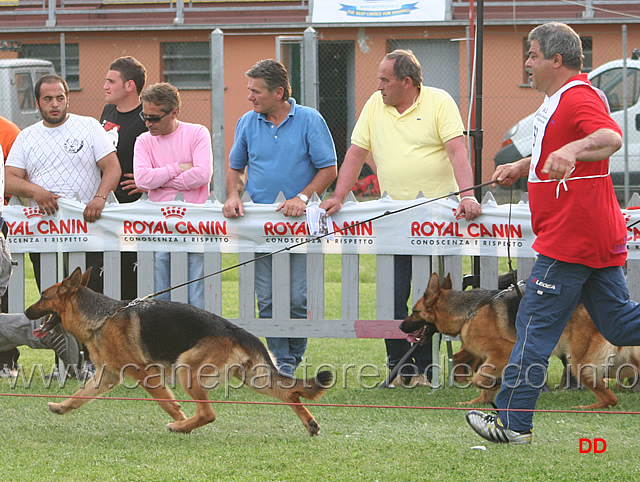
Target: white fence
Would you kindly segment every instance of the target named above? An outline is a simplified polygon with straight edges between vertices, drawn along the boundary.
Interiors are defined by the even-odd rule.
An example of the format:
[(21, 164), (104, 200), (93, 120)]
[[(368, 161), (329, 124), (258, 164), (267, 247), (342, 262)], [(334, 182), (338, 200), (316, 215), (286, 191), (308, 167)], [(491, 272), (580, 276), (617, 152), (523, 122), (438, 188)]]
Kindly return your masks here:
[[(289, 250), (273, 254), (273, 320), (256, 320), (253, 263), (239, 267), (238, 286), (238, 318), (230, 320), (259, 336), (292, 336), (350, 338), (403, 338), (393, 318), (393, 254), (410, 254), (413, 258), (413, 303), (421, 296), (432, 272), (451, 273), (455, 288), (462, 289), (462, 256), (479, 255), (481, 287), (498, 288), (498, 258), (507, 256), (506, 241), (512, 242), (511, 255), (517, 263), (519, 279), (526, 279), (534, 260), (530, 246), (532, 239), (526, 198), (516, 205), (497, 205), (489, 192), (483, 201), (483, 215), (472, 223), (452, 220), (451, 209), (456, 203), (450, 200), (428, 201), (423, 198), (404, 202), (383, 199), (364, 203), (348, 202), (334, 218), (334, 227), (352, 226), (377, 214), (416, 204), (414, 208), (374, 222), (370, 230), (346, 232), (338, 240), (321, 243), (308, 243), (295, 251), (307, 252), (308, 320), (289, 319), (289, 285), (298, 281), (289, 279)], [(34, 215), (34, 209), (18, 205), (5, 206), (4, 217), (10, 229), (9, 242), (16, 263), (8, 292), (10, 313), (22, 311), (25, 306), (25, 260), (28, 252), (41, 252), (41, 287), (48, 287), (62, 278), (58, 254), (67, 251), (71, 270), (77, 266), (85, 268), (85, 251), (104, 250), (103, 293), (114, 298), (120, 298), (120, 251), (138, 250), (138, 296), (153, 293), (153, 250), (172, 251), (172, 286), (187, 282), (187, 251), (204, 252), (205, 274), (221, 271), (223, 253), (236, 252), (240, 263), (253, 259), (255, 251), (274, 251), (287, 246), (286, 240), (311, 240), (304, 230), (304, 222), (294, 226), (272, 207), (245, 202), (246, 214), (241, 220), (228, 220), (221, 215), (221, 204), (214, 200), (204, 205), (191, 205), (178, 200), (168, 203), (152, 203), (146, 200), (120, 205), (111, 197), (98, 223), (82, 223), (82, 204), (64, 200), (56, 217)], [(376, 254), (376, 320), (361, 320), (359, 310), (360, 290), (359, 257), (363, 254)], [(325, 258), (326, 254), (341, 255), (341, 316), (337, 320), (325, 317)], [(632, 298), (640, 300), (640, 223), (629, 229), (628, 282)], [(221, 275), (205, 278), (205, 309), (222, 314), (223, 291)], [(146, 228), (155, 226), (173, 234), (174, 242), (167, 245), (140, 229), (137, 236), (129, 236), (136, 219)], [(206, 236), (192, 237), (183, 226), (189, 225), (191, 230), (203, 225), (216, 226), (214, 235), (225, 239), (219, 242), (201, 242)], [(59, 236), (65, 226), (82, 226), (83, 236)], [(640, 210), (623, 209), (628, 225), (640, 219)], [(172, 300), (187, 301), (187, 286), (171, 291)], [(292, 237), (286, 229), (279, 233), (273, 226), (287, 223), (299, 232)], [(640, 205), (640, 198), (635, 194), (629, 204)]]

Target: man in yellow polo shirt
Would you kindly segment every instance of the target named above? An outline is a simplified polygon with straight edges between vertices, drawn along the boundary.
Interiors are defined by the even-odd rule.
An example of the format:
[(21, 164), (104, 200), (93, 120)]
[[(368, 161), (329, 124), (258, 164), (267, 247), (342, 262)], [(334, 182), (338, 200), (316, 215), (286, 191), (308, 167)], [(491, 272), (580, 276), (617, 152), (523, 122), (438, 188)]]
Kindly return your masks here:
[[(319, 205), (330, 215), (339, 210), (345, 197), (357, 179), (367, 157), (371, 152), (382, 193), (386, 191), (392, 199), (401, 200), (415, 199), (420, 190), (427, 197), (439, 197), (474, 184), (463, 132), (464, 128), (458, 107), (449, 94), (443, 90), (422, 85), (421, 64), (410, 50), (395, 50), (385, 56), (379, 67), (377, 92), (372, 95), (363, 108), (352, 135), (351, 144), (341, 167), (333, 196)], [(407, 305), (411, 287), (411, 256), (397, 254), (394, 258), (394, 317), (399, 320), (408, 317)], [(413, 365), (401, 370), (402, 382), (408, 381), (412, 385), (427, 385), (431, 377), (431, 345), (428, 341), (413, 353)], [(456, 219), (472, 220), (481, 214), (481, 206), (470, 193), (463, 196), (455, 214)], [(410, 348), (410, 343), (401, 339), (385, 339), (389, 369), (393, 368)]]

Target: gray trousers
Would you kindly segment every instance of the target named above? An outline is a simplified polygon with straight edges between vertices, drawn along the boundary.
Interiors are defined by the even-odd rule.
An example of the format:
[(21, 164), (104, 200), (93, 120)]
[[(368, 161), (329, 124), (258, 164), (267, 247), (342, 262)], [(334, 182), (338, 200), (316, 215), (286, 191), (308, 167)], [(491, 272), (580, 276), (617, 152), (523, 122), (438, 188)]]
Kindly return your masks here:
[(4, 351), (8, 351), (19, 346), (25, 345), (37, 349), (44, 349), (49, 348), (33, 335), (33, 330), (40, 326), (42, 319), (30, 320), (22, 313), (16, 313), (8, 314), (0, 313), (0, 352)]

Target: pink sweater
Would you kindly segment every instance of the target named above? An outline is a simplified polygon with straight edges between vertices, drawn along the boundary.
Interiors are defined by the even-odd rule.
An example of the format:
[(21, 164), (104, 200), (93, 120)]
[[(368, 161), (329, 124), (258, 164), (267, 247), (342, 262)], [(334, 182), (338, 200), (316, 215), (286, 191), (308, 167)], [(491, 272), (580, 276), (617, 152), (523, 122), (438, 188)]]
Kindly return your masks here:
[[(213, 158), (210, 133), (207, 128), (201, 125), (183, 122), (179, 122), (178, 127), (173, 133), (167, 135), (153, 136), (148, 132), (141, 134), (137, 139), (134, 150), (134, 176), (137, 186), (148, 191), (150, 201), (168, 201), (173, 200), (178, 192), (182, 193), (186, 202), (203, 204), (210, 195), (210, 184), (213, 168)], [(182, 172), (179, 163), (192, 163), (194, 167)]]

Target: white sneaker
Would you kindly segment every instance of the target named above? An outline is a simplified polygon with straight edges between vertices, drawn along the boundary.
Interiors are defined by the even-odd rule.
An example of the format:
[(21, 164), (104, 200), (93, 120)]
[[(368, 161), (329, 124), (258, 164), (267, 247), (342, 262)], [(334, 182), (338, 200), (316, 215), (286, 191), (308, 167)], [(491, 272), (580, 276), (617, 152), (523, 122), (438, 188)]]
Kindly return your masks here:
[(3, 379), (17, 378), (18, 376), (18, 371), (15, 369), (11, 369), (6, 365), (0, 369), (0, 378)]
[(488, 414), (476, 410), (472, 410), (466, 414), (466, 419), (469, 424), (477, 434), (489, 441), (496, 443), (530, 444), (533, 437), (532, 431), (524, 432), (518, 432), (508, 429), (503, 426), (501, 421), (496, 415)]

